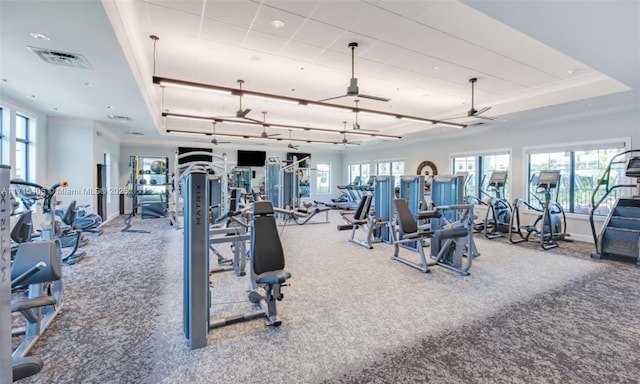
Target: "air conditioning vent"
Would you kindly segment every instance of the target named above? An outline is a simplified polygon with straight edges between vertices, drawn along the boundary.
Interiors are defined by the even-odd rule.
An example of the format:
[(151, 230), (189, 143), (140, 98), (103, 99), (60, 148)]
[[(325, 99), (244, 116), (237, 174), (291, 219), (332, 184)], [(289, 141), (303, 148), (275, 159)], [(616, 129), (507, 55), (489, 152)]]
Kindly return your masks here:
[(45, 62), (50, 64), (61, 65), (71, 67), (89, 69), (93, 69), (86, 58), (83, 55), (59, 51), (55, 51), (43, 48), (34, 47), (28, 46), (27, 48), (33, 52)]
[(125, 123), (131, 121), (131, 118), (127, 116), (109, 115), (108, 114), (108, 118), (116, 121)]

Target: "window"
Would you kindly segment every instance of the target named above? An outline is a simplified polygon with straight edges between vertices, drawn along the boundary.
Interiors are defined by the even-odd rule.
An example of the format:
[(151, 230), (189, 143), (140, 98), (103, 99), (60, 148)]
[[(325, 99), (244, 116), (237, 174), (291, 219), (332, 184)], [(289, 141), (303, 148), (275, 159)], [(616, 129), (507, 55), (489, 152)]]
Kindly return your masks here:
[(317, 180), (316, 185), (316, 193), (321, 194), (327, 194), (331, 192), (330, 183), (331, 174), (330, 169), (331, 168), (329, 163), (317, 163), (316, 168), (317, 169), (316, 176)]
[(370, 175), (370, 163), (361, 163), (357, 164), (349, 164), (349, 183), (352, 183), (356, 177), (360, 176), (361, 183), (366, 183)]
[(400, 185), (400, 180), (404, 173), (404, 161), (391, 161), (389, 162), (384, 162), (376, 163), (376, 175), (384, 175), (397, 176), (395, 179), (395, 185), (396, 187)]
[[(510, 154), (506, 153), (499, 154), (457, 157), (453, 157), (453, 167), (454, 173), (463, 172), (468, 172), (467, 182), (465, 185), (464, 196), (474, 196), (479, 198), (486, 197), (486, 187), (493, 171), (502, 170), (509, 171)], [(504, 194), (502, 198), (508, 199), (509, 181), (509, 176), (504, 188)]]
[[(608, 165), (611, 158), (616, 154), (625, 150), (624, 143), (612, 143), (610, 144), (600, 144), (570, 151), (558, 151), (539, 153), (529, 153), (528, 157), (529, 165), (529, 181), (541, 170), (559, 170), (561, 175), (557, 201), (567, 213), (589, 214), (591, 210), (591, 197), (599, 179)], [(601, 206), (597, 207), (595, 214), (600, 215), (607, 215), (616, 199), (625, 195), (624, 189), (618, 189), (611, 193)], [(617, 164), (612, 167), (611, 179), (613, 183), (625, 184), (624, 176), (625, 164)], [(533, 194), (542, 200), (545, 197), (535, 193), (535, 186), (530, 185), (529, 192), (529, 203), (535, 206), (540, 206)], [(552, 199), (556, 198), (554, 193)]]
[(25, 180), (30, 180), (29, 158), (30, 140), (30, 135), (29, 118), (20, 114), (16, 114), (16, 144), (15, 177)]

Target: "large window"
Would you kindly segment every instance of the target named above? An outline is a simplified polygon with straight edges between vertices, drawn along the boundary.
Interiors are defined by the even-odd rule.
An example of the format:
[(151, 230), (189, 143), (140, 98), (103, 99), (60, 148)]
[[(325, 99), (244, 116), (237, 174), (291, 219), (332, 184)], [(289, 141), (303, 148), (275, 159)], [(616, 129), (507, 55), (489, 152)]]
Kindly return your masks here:
[[(529, 180), (532, 181), (539, 172), (545, 170), (559, 170), (561, 175), (557, 201), (567, 213), (589, 214), (591, 210), (591, 197), (599, 179), (602, 175), (612, 157), (616, 154), (624, 150), (624, 143), (613, 143), (608, 145), (601, 144), (597, 147), (576, 149), (571, 151), (555, 151), (536, 153), (529, 153), (528, 157), (529, 169)], [(615, 199), (625, 194), (624, 188), (614, 191), (601, 206), (596, 208), (595, 214), (602, 215), (607, 215)], [(624, 184), (624, 165), (619, 164), (612, 167), (611, 182), (620, 184)], [(530, 185), (528, 197), (530, 203), (535, 206), (540, 205), (536, 196), (542, 201), (545, 197), (535, 191), (535, 185)], [(555, 200), (555, 191), (551, 198)]]
[(331, 192), (330, 184), (331, 174), (331, 165), (328, 163), (317, 163), (316, 168), (317, 169), (316, 176), (317, 180), (316, 185), (316, 193), (321, 194), (327, 194)]
[(360, 176), (360, 183), (366, 183), (370, 175), (370, 163), (360, 163), (356, 164), (349, 164), (349, 183), (352, 183), (356, 177)]
[(385, 175), (395, 176), (395, 186), (399, 186), (401, 178), (404, 174), (404, 161), (391, 161), (387, 162), (382, 162), (376, 163), (376, 175), (380, 176)]
[[(453, 167), (454, 173), (467, 172), (468, 176), (464, 192), (465, 196), (474, 196), (480, 198), (487, 197), (487, 186), (493, 171), (509, 171), (510, 154), (506, 153), (488, 155), (453, 157)], [(509, 176), (505, 185), (503, 198), (508, 199), (509, 181)]]
[(29, 118), (20, 114), (16, 114), (16, 144), (15, 177), (25, 180), (30, 180), (29, 154), (30, 146), (30, 135)]

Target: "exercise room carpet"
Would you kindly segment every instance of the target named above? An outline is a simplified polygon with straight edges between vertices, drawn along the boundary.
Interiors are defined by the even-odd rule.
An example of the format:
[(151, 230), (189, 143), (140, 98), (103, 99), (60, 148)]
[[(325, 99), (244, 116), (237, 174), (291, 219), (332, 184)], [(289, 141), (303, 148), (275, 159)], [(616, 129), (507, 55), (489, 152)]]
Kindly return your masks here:
[[(332, 212), (333, 223), (284, 227), (281, 236), (293, 285), (284, 288), (285, 299), (277, 304), (283, 323), (279, 328), (265, 327), (261, 319), (210, 331), (208, 347), (189, 351), (182, 333), (182, 235), (163, 220), (134, 220), (134, 228), (150, 230), (150, 234), (120, 233), (121, 221), (109, 222), (104, 235), (92, 242), (87, 259), (76, 266), (65, 267), (65, 301), (63, 311), (31, 353), (42, 357), (46, 365), (40, 374), (24, 382), (39, 383), (354, 383), (463, 382), (584, 383), (639, 382), (640, 364), (634, 359), (640, 352), (640, 290), (635, 267), (617, 263), (593, 261), (572, 246), (571, 256), (479, 238), (475, 241), (482, 256), (474, 260), (471, 276), (462, 277), (435, 266), (428, 275), (391, 260), (392, 246), (377, 243), (372, 251), (347, 242), (349, 232), (334, 229), (340, 218)], [(233, 315), (254, 310), (246, 298), (247, 279), (225, 273), (214, 275), (212, 317)], [(228, 245), (218, 248), (229, 255)]]

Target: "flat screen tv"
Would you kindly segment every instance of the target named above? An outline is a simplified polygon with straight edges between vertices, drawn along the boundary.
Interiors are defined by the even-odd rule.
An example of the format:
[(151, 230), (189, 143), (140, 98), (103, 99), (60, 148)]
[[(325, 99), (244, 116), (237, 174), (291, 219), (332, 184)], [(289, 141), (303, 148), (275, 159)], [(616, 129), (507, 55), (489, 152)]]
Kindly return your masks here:
[(311, 154), (307, 153), (293, 153), (289, 152), (288, 154), (287, 152), (287, 159), (290, 164), (293, 160), (294, 155), (298, 160), (300, 160), (306, 157), (310, 158), (300, 163), (299, 164), (299, 168), (307, 168), (308, 166), (307, 162), (311, 162)]
[[(179, 159), (179, 164), (183, 164), (191, 162), (212, 162), (212, 155), (195, 155), (191, 156), (187, 156)], [(205, 148), (183, 147), (178, 147), (178, 154), (181, 155), (191, 152), (207, 152), (212, 153), (212, 148)]]
[(253, 151), (237, 150), (237, 166), (242, 167), (262, 167), (265, 165), (266, 157), (266, 151)]

